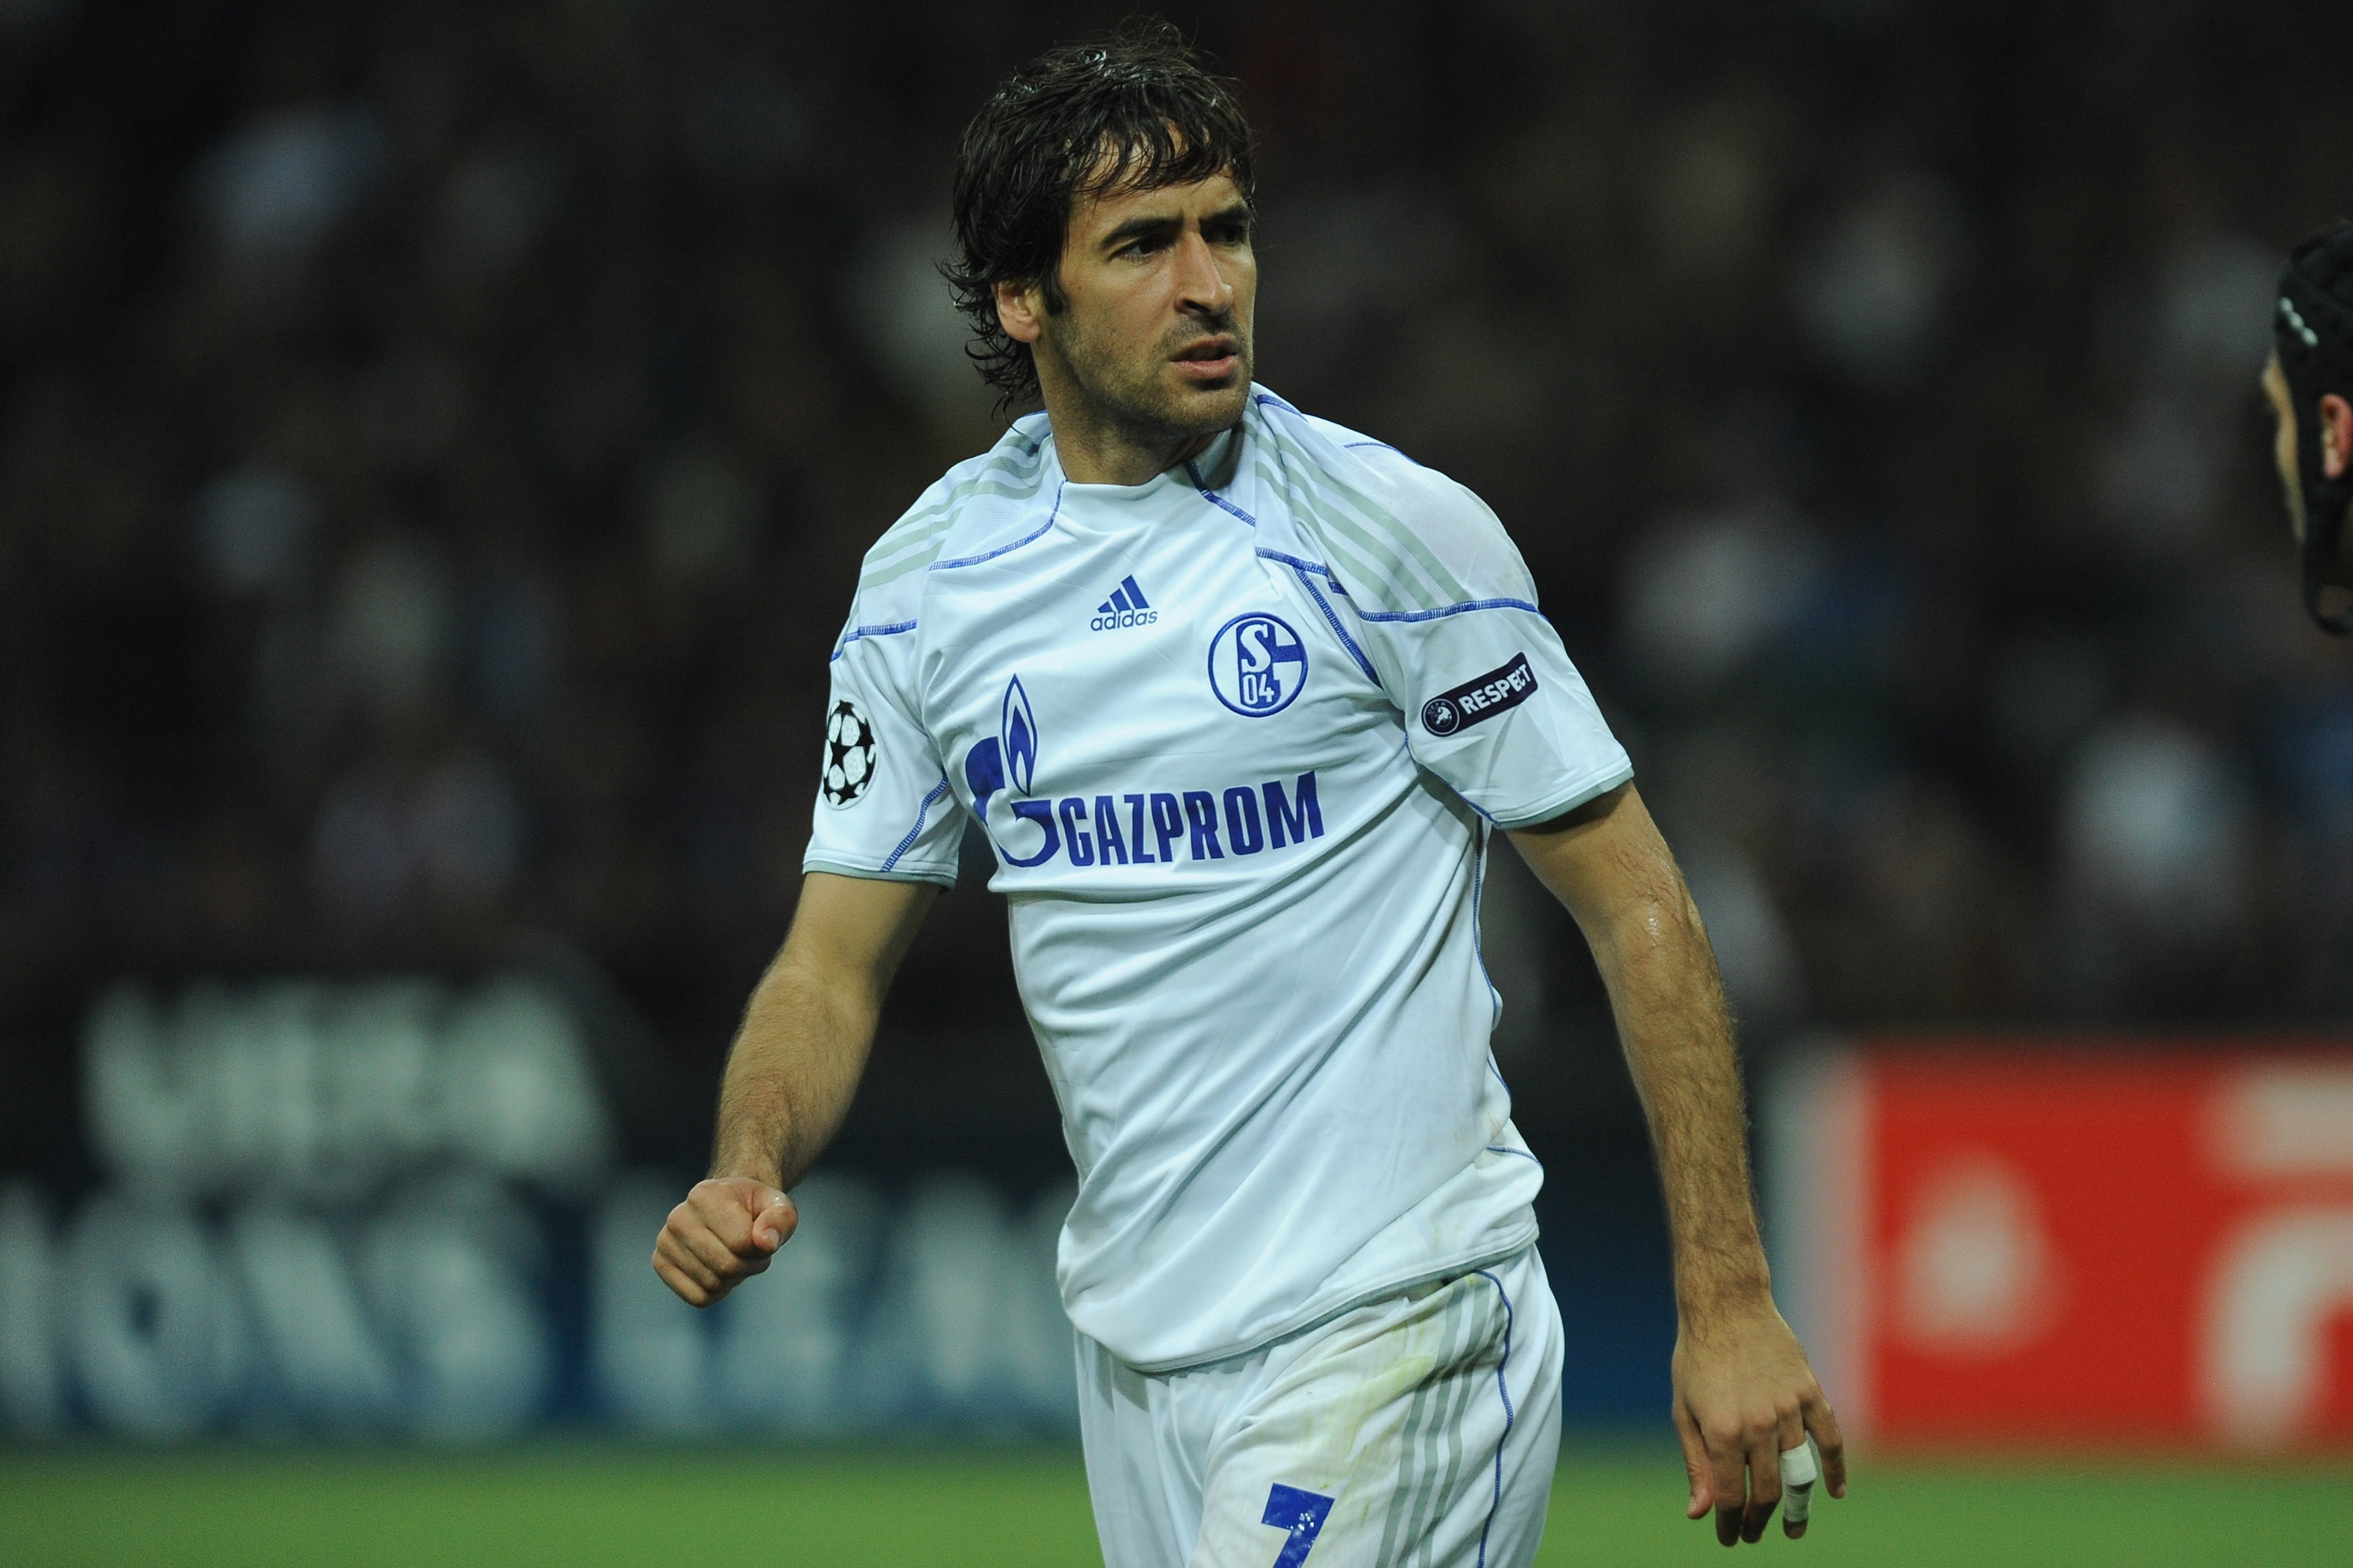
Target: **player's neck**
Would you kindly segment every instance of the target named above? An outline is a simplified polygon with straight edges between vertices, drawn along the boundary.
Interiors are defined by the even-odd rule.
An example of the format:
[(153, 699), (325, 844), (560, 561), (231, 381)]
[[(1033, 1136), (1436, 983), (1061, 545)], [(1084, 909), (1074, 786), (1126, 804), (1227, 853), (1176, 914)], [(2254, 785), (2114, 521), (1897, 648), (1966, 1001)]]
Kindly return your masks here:
[(1077, 389), (1049, 386), (1045, 389), (1045, 402), (1059, 461), (1065, 476), (1074, 483), (1137, 486), (1208, 450), (1223, 429), (1186, 435), (1139, 429), (1134, 421), (1103, 407)]

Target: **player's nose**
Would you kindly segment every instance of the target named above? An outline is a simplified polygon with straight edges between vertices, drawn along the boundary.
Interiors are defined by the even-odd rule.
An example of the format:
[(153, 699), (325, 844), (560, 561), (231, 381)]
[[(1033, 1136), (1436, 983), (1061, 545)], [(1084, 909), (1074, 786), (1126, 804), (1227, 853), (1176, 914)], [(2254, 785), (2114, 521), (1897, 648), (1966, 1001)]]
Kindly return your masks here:
[(1197, 228), (1187, 231), (1176, 246), (1176, 276), (1181, 305), (1214, 313), (1229, 311), (1236, 298), (1233, 284), (1219, 266), (1215, 251)]

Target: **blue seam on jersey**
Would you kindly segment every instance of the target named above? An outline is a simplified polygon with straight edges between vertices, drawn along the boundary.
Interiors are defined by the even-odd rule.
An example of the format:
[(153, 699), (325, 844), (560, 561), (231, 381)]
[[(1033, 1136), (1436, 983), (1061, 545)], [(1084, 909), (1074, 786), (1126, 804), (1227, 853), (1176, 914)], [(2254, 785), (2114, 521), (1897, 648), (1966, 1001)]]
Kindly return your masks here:
[(1380, 678), (1365, 653), (1349, 635), (1333, 609), (1317, 589), (1310, 574), (1310, 565), (1275, 553), (1261, 550), (1258, 555), (1289, 562), (1293, 567), (1303, 587), (1315, 602), (1327, 622), (1363, 672), (1377, 689), (1381, 686)]
[(1470, 611), (1500, 609), (1515, 609), (1541, 614), (1536, 604), (1516, 599), (1499, 598), (1471, 601), (1428, 610), (1384, 612), (1360, 611), (1365, 620), (1375, 621), (1414, 622), (1439, 619)]
[[(1491, 997), (1491, 1034), (1500, 1022), (1503, 1001), (1483, 960), (1483, 931), (1481, 905), (1485, 861), (1488, 853), (1489, 830), (1482, 824), (1480, 832), (1474, 872), (1473, 900), (1474, 956)], [(1491, 1051), (1490, 1065), (1494, 1065)]]
[(887, 873), (894, 869), (897, 863), (915, 843), (923, 832), (930, 808), (949, 793), (950, 786), (944, 777), (926, 795), (921, 803), (916, 821), (884, 862), (880, 870)]
[(1402, 457), (1406, 455), (1390, 443), (1375, 440), (1368, 439), (1363, 440), (1343, 443), (1347, 449), (1377, 448), (1390, 450)]
[(1195, 461), (1188, 458), (1184, 466), (1198, 493), (1206, 500), (1253, 527), (1258, 527), (1257, 518), (1224, 498), (1206, 485)]
[(1542, 1161), (1530, 1151), (1504, 1146), (1485, 1146), (1484, 1151), (1526, 1158), (1543, 1169)]
[(1279, 561), (1297, 570), (1320, 574), (1329, 578), (1331, 575), (1328, 566), (1263, 547), (1258, 547), (1255, 552), (1259, 556)]
[(1490, 1072), (1495, 1075), (1500, 1085), (1509, 1093), (1508, 1083), (1504, 1077), (1491, 1053), (1488, 1065)]
[(1021, 547), (1038, 539), (1050, 531), (1059, 514), (1060, 503), (1068, 482), (1058, 487), (1055, 503), (1048, 519), (1036, 532), (1020, 539), (976, 556), (933, 563), (926, 570), (938, 571), (981, 564)]
[(843, 638), (840, 643), (829, 657), (828, 662), (839, 661), (851, 642), (866, 638), (898, 634), (915, 629), (918, 623), (914, 619), (902, 622), (858, 627)]
[(1478, 1274), (1495, 1287), (1506, 1312), (1504, 1348), (1497, 1372), (1498, 1393), (1505, 1413), (1504, 1429), (1497, 1443), (1493, 1467), (1493, 1479), (1490, 1513), (1482, 1525), (1477, 1559), (1478, 1568), (1483, 1568), (1487, 1542), (1494, 1513), (1500, 1507), (1502, 1458), (1504, 1446), (1514, 1425), (1515, 1416), (1509, 1395), (1506, 1379), (1515, 1315), (1507, 1292), (1497, 1276), (1486, 1270), (1477, 1270)]
[(1254, 394), (1253, 401), (1262, 407), (1274, 407), (1303, 418), (1301, 411), (1288, 402), (1271, 393), (1261, 391)]

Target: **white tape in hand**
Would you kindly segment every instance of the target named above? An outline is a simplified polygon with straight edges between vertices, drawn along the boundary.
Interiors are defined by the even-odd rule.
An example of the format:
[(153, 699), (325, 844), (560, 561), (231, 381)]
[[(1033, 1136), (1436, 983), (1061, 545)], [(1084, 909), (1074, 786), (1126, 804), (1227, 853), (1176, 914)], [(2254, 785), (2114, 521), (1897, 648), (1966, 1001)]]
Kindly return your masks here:
[(1790, 1525), (1802, 1525), (1809, 1520), (1812, 1492), (1820, 1474), (1819, 1450), (1810, 1435), (1800, 1446), (1782, 1452), (1778, 1463), (1783, 1492), (1782, 1510), (1785, 1522)]

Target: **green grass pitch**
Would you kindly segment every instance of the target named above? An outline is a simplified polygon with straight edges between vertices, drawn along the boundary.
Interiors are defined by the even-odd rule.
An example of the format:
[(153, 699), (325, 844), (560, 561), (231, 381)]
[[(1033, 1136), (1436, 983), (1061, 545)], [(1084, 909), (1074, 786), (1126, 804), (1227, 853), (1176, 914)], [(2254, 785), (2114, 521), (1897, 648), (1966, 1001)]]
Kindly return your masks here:
[[(940, 1563), (963, 1568), (1099, 1565), (1080, 1462), (1071, 1451), (805, 1451), (550, 1446), (470, 1454), (241, 1447), (154, 1453), (118, 1448), (0, 1448), (0, 1561), (12, 1568), (273, 1568), (277, 1565), (622, 1565), (708, 1563), (856, 1568)], [(1788, 1563), (1943, 1565), (2256, 1564), (2346, 1561), (2344, 1507), (2353, 1496), (2353, 1462), (2222, 1466), (2170, 1458), (1961, 1459), (1917, 1457), (1865, 1460), (1847, 1502), (1818, 1501), (1814, 1532), (1796, 1544), (1773, 1535), (1726, 1558), (1706, 1528), (1680, 1518), (1680, 1467), (1670, 1448), (1577, 1446), (1563, 1457), (1542, 1563), (1624, 1568), (1766, 1558)]]

